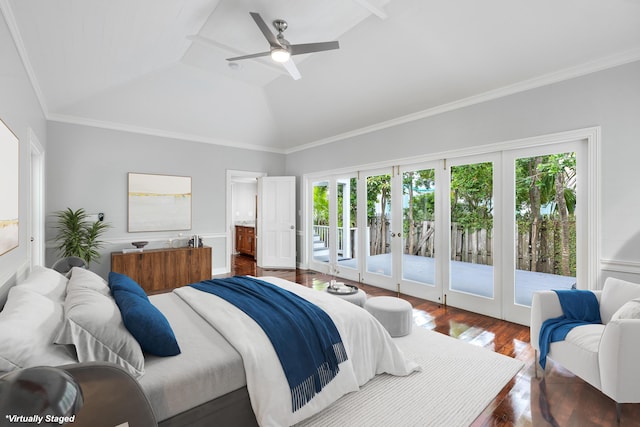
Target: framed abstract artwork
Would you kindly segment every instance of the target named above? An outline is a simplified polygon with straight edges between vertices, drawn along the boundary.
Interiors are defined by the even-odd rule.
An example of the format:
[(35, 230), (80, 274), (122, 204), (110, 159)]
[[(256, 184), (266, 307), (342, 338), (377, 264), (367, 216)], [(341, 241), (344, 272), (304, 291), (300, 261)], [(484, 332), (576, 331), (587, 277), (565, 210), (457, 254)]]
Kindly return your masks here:
[(17, 137), (0, 118), (0, 234), (0, 256), (17, 247), (19, 243), (19, 142)]
[(191, 185), (191, 177), (152, 174), (128, 173), (128, 232), (191, 230), (191, 206), (192, 202)]

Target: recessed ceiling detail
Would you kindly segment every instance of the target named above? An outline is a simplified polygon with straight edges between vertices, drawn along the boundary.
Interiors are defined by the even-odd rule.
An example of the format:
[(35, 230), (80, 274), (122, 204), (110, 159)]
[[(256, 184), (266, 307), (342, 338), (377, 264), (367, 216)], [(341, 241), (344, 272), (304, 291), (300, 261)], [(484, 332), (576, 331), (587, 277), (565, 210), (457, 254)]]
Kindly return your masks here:
[[(284, 152), (411, 117), (468, 99), (482, 99), (480, 95), (501, 93), (505, 88), (530, 87), (533, 82), (549, 81), (640, 59), (640, 2), (625, 0), (543, 0), (527, 3), (499, 0), (426, 1), (422, 0), (111, 0), (0, 0), (2, 9), (48, 118), (243, 147)], [(340, 49), (295, 56), (295, 65), (302, 78), (294, 81), (286, 68), (266, 57), (237, 62), (233, 68), (226, 59), (269, 50), (271, 43), (266, 43), (249, 12), (257, 12), (276, 37), (273, 20), (287, 19), (286, 39), (296, 45), (339, 40)]]

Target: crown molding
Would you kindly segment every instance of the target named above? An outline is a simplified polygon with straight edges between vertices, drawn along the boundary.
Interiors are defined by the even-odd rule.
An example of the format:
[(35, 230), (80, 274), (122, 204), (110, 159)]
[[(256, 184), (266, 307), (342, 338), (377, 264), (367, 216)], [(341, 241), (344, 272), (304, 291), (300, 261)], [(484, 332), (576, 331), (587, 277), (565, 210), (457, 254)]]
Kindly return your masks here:
[[(48, 120), (144, 134), (211, 144), (243, 149), (289, 155), (294, 153), (397, 126), (437, 115), (537, 88), (564, 81), (612, 68), (640, 60), (640, 49), (634, 49), (554, 72), (455, 101), (361, 128), (291, 148), (278, 148), (262, 146), (204, 136), (122, 124), (68, 115), (50, 113), (46, 116)], [(0, 0), (0, 4), (6, 0)]]
[(280, 154), (284, 154), (284, 150), (277, 148), (261, 146), (228, 140), (224, 140), (216, 138), (199, 135), (185, 133), (125, 124), (81, 117), (54, 113), (50, 113), (47, 118), (50, 121), (87, 126), (120, 131), (149, 135), (167, 138), (225, 146), (233, 148), (243, 149), (275, 153)]
[(640, 60), (640, 49), (634, 49), (585, 63), (578, 66), (568, 68), (516, 83), (448, 103), (368, 126), (284, 150), (285, 155), (317, 147), (346, 139), (355, 137), (426, 118), (489, 101), (537, 88), (564, 81)]

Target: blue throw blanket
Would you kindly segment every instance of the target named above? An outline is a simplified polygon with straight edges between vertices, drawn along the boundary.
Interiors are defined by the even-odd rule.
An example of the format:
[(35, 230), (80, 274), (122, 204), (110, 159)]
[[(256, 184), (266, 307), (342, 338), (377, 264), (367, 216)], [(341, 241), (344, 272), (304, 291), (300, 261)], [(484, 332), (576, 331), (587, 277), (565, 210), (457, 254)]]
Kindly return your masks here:
[(601, 320), (598, 300), (593, 292), (585, 290), (555, 290), (558, 296), (563, 312), (563, 316), (551, 319), (547, 319), (541, 326), (539, 338), (540, 356), (539, 360), (540, 366), (544, 369), (546, 365), (546, 359), (549, 349), (550, 344), (553, 342), (564, 340), (571, 329), (577, 326), (589, 324), (600, 324)]
[(216, 295), (234, 305), (253, 319), (264, 331), (270, 340), (282, 366), (291, 391), (292, 407), (293, 412), (302, 407), (327, 385), (339, 372), (339, 364), (348, 359), (346, 352), (339, 333), (331, 318), (319, 307), (292, 293), (267, 282), (244, 276), (236, 276), (231, 278), (208, 280), (191, 285), (193, 288)]

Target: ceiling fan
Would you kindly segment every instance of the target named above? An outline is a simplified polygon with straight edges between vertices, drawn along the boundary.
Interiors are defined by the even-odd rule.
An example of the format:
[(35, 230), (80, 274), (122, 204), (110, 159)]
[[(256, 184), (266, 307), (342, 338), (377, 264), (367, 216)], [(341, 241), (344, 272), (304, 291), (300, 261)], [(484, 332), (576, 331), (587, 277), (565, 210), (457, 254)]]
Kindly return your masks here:
[(278, 33), (274, 35), (269, 29), (268, 26), (259, 13), (250, 12), (250, 14), (269, 43), (270, 47), (269, 51), (229, 58), (227, 60), (231, 62), (241, 60), (266, 56), (270, 56), (275, 61), (282, 64), (296, 81), (301, 76), (290, 56), (304, 54), (329, 50), (339, 49), (339, 45), (338, 41), (299, 44), (291, 44), (285, 39), (283, 34), (288, 26), (287, 22), (281, 19), (277, 19), (273, 21), (273, 25)]

